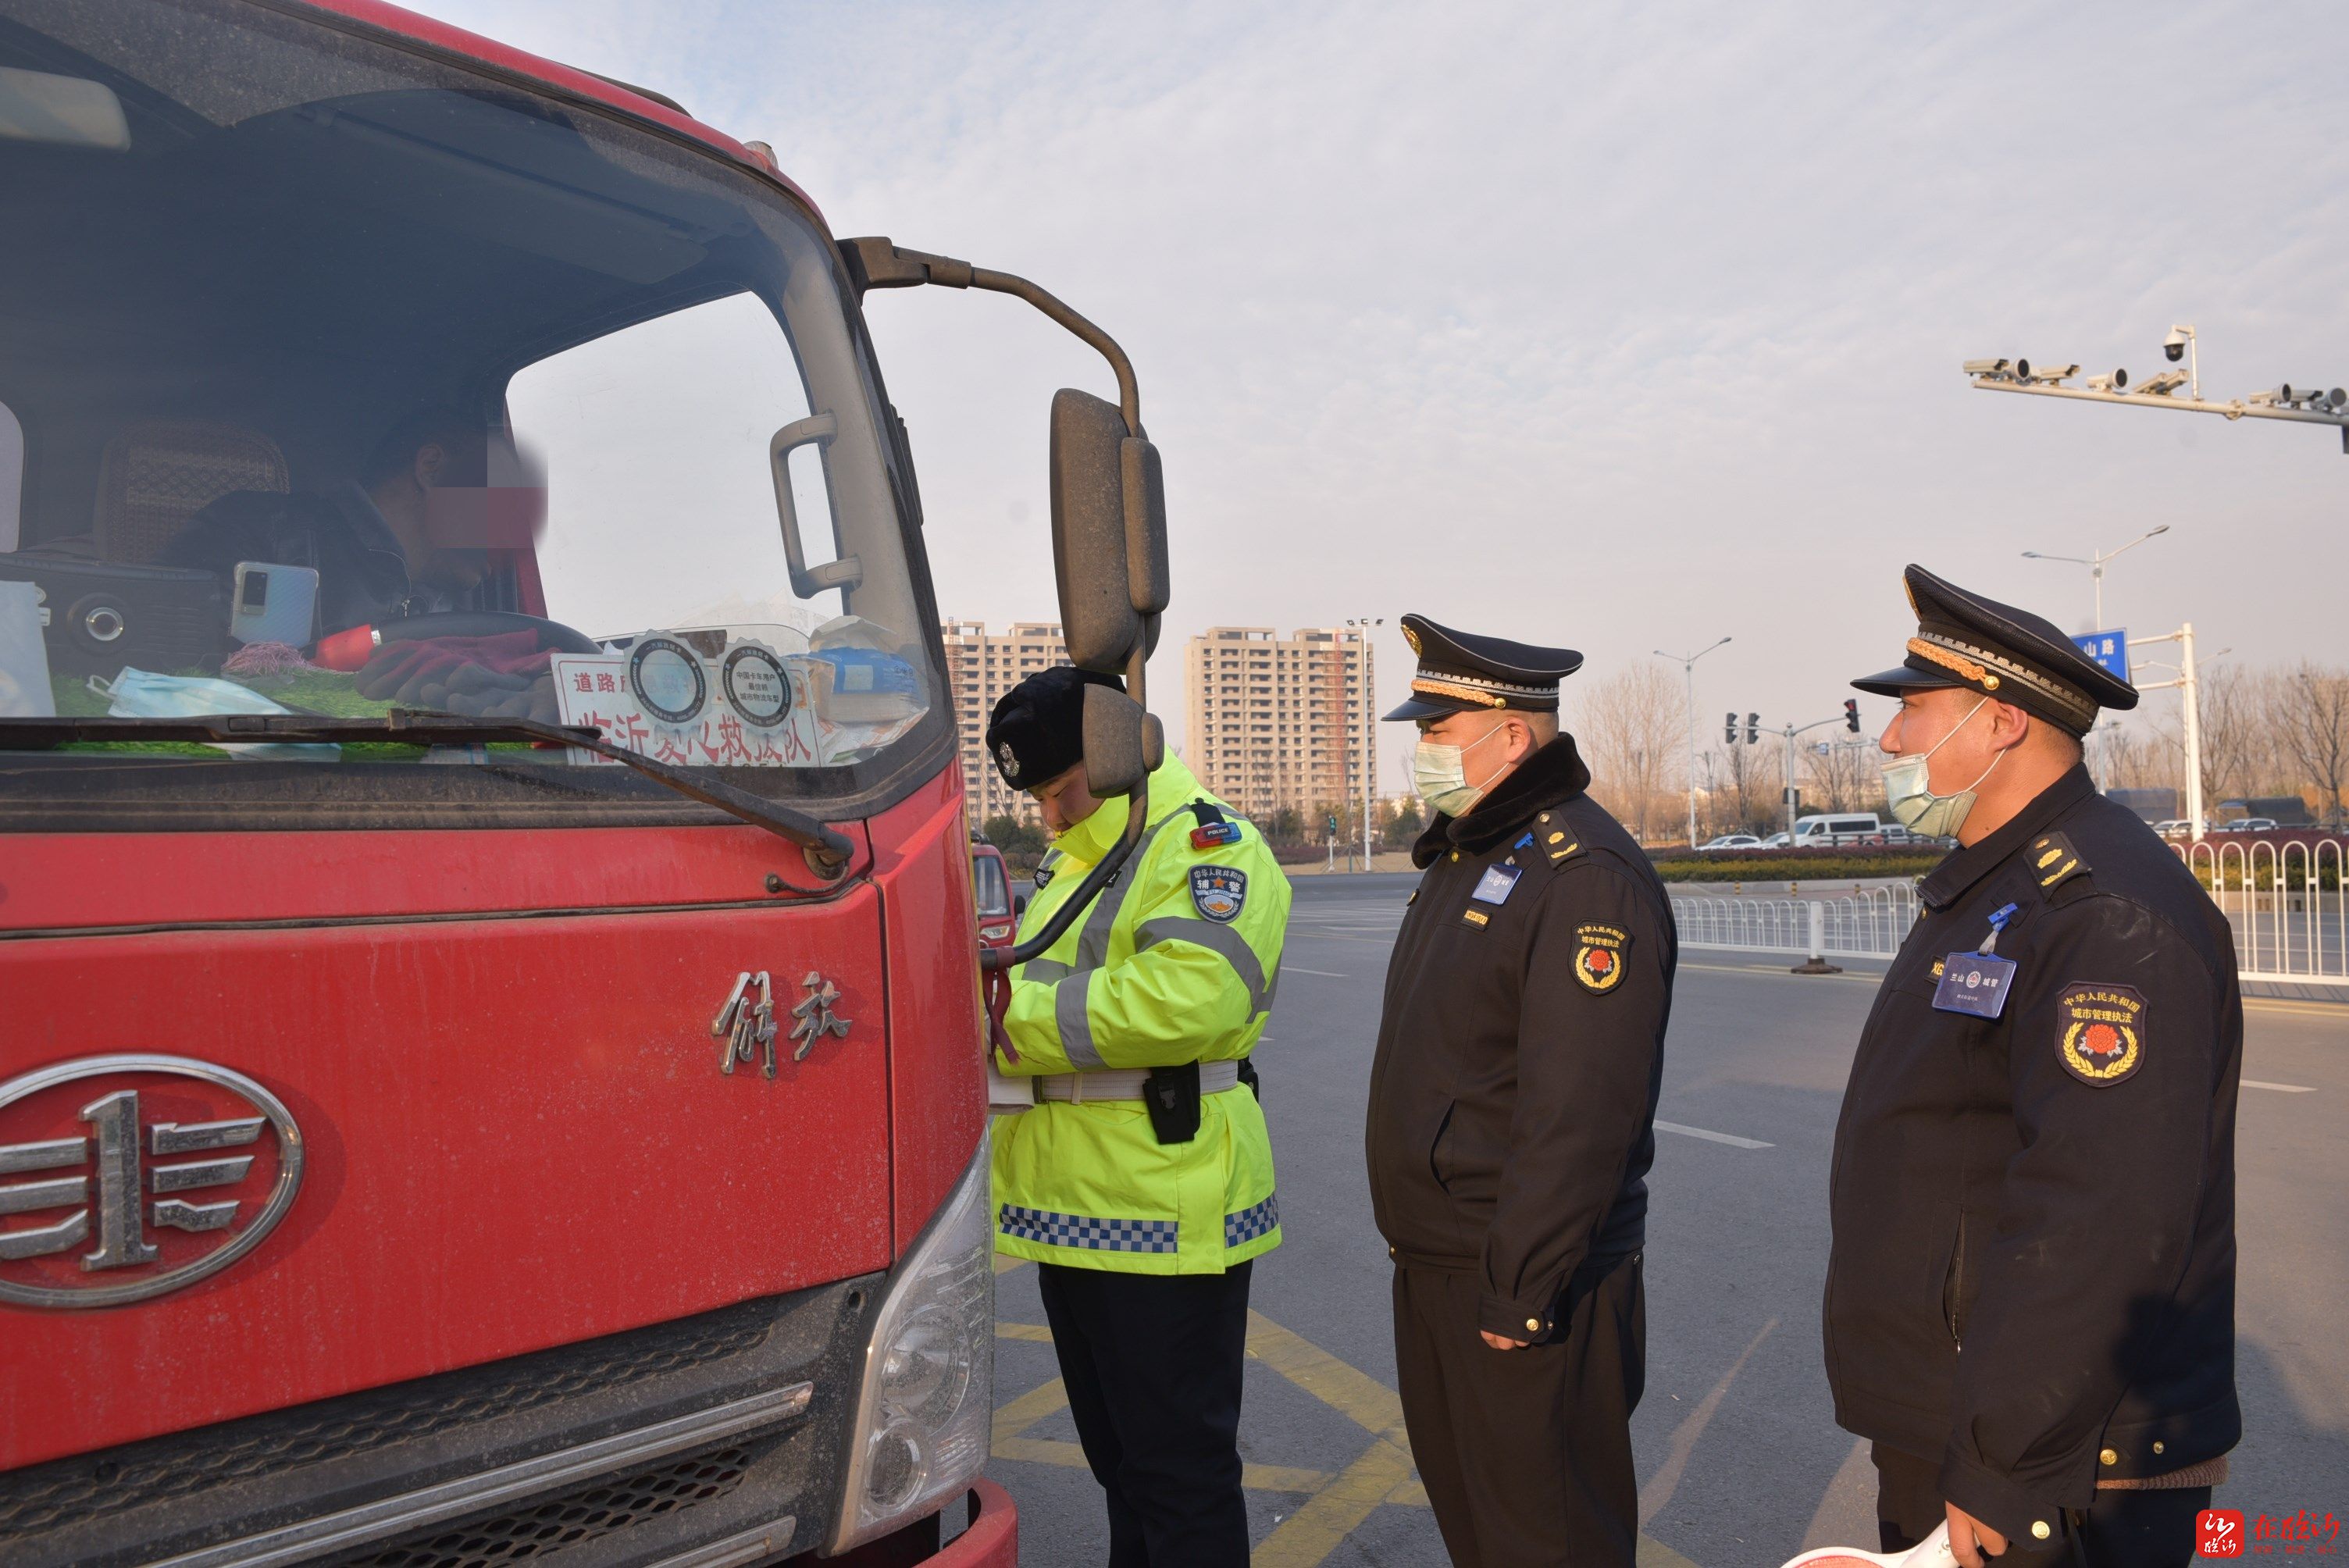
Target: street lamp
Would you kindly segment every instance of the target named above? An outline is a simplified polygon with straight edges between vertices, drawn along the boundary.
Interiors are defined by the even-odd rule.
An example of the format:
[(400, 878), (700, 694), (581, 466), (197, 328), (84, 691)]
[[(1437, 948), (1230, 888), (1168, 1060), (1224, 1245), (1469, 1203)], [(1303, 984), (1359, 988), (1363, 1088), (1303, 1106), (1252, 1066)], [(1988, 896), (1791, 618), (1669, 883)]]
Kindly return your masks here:
[(1676, 655), (1657, 649), (1654, 655), (1683, 663), (1687, 681), (1690, 767), (1687, 801), (1689, 841), (1692, 851), (1696, 845), (1696, 765), (1698, 750), (1696, 715), (1693, 683), (1693, 665), (1698, 659), (1733, 640), (1730, 636), (1725, 636), (1705, 648), (1687, 655)]
[(1372, 820), (1375, 806), (1375, 703), (1371, 686), (1371, 665), (1370, 628), (1383, 624), (1383, 617), (1348, 618), (1345, 624), (1361, 633), (1361, 696), (1365, 726), (1362, 754), (1364, 805), (1362, 823), (1363, 869), (1366, 873), (1371, 870), (1372, 841)]
[(2084, 558), (2050, 554), (2031, 551), (2022, 552), (2024, 558), (2091, 565), (2095, 593), (2095, 632), (2105, 630), (2102, 605), (2102, 588), (2106, 563), (2130, 549), (2169, 531), (2169, 525), (2160, 525), (2112, 551), (2095, 552), (2091, 557)]

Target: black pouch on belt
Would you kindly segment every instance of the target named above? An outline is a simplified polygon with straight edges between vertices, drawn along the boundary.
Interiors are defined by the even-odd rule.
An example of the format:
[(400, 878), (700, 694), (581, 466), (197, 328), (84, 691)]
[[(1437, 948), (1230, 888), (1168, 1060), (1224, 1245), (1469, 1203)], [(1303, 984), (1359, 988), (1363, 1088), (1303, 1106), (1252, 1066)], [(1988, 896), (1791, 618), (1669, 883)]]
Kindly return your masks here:
[(1142, 1097), (1156, 1140), (1161, 1145), (1185, 1143), (1195, 1139), (1201, 1124), (1201, 1080), (1198, 1062), (1150, 1069)]

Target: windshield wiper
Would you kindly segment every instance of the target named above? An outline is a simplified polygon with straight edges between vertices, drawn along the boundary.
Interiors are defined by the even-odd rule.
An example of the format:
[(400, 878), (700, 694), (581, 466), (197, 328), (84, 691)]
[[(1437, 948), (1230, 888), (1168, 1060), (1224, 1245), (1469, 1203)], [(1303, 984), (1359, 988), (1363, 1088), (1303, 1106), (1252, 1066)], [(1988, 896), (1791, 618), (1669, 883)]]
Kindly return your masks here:
[(0, 717), (0, 751), (43, 750), (68, 742), (191, 742), (218, 745), (379, 742), (424, 746), (535, 741), (576, 747), (618, 761), (667, 788), (774, 833), (805, 849), (812, 868), (830, 881), (843, 873), (854, 851), (851, 840), (812, 818), (715, 779), (698, 779), (688, 771), (604, 740), (597, 726), (560, 726), (527, 718), (492, 718), (397, 709), (379, 717), (233, 714), (177, 717)]

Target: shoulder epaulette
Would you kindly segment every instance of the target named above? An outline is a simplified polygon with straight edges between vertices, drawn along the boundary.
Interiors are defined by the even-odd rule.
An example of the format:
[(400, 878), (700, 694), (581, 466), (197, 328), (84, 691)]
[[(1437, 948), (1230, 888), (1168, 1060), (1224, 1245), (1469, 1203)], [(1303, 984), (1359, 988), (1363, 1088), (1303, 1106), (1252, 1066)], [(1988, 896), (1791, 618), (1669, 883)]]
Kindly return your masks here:
[(2049, 832), (2033, 840), (2027, 854), (2032, 876), (2042, 892), (2049, 892), (2074, 877), (2088, 873), (2093, 868), (2062, 832)]
[(1555, 865), (1584, 851), (1569, 826), (1557, 817), (1557, 813), (1546, 811), (1539, 814), (1532, 832), (1548, 861)]

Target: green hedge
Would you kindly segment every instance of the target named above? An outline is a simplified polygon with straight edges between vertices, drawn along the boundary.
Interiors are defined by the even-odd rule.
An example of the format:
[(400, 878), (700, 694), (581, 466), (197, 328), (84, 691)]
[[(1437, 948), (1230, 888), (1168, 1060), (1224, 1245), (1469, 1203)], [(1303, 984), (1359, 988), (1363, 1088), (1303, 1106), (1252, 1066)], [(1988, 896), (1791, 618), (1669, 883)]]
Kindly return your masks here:
[(1910, 851), (1839, 853), (1829, 851), (1736, 855), (1688, 855), (1653, 861), (1657, 872), (1668, 882), (1780, 883), (1829, 882), (1887, 877), (1918, 877), (1929, 873), (1944, 857), (1940, 851)]

